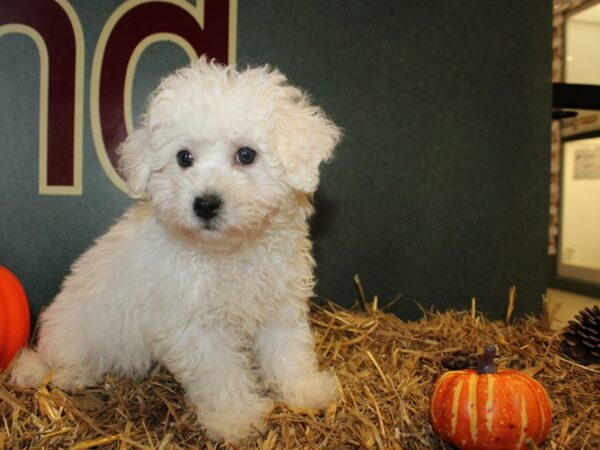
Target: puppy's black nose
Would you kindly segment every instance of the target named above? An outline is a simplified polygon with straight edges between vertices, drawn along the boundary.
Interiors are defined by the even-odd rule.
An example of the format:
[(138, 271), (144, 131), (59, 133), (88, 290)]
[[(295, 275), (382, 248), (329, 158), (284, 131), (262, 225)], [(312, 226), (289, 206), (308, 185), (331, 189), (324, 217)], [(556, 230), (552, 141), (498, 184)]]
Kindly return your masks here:
[(196, 215), (206, 221), (208, 221), (213, 218), (218, 214), (218, 211), (222, 205), (222, 200), (218, 195), (214, 195), (209, 195), (201, 196), (195, 198), (193, 208)]

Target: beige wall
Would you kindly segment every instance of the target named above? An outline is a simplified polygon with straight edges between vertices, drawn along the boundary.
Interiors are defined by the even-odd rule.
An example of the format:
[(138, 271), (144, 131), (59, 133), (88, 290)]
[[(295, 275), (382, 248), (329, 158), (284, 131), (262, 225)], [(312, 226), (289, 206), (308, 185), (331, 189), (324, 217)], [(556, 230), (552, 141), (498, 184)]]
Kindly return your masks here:
[[(561, 260), (565, 264), (591, 269), (600, 270), (600, 206), (600, 169), (596, 169), (597, 178), (593, 178), (593, 172), (587, 178), (579, 178), (581, 169), (577, 169), (576, 159), (581, 160), (584, 151), (592, 157), (600, 152), (600, 138), (596, 138), (563, 143), (564, 158), (561, 246)], [(591, 162), (596, 168), (600, 167), (600, 156), (596, 156), (596, 161)]]
[[(598, 50), (600, 46), (600, 23), (581, 21), (576, 18), (567, 20), (567, 26), (565, 56), (566, 60), (565, 69), (565, 81), (569, 83), (590, 84), (600, 84), (600, 53)], [(600, 8), (600, 3), (592, 8)]]

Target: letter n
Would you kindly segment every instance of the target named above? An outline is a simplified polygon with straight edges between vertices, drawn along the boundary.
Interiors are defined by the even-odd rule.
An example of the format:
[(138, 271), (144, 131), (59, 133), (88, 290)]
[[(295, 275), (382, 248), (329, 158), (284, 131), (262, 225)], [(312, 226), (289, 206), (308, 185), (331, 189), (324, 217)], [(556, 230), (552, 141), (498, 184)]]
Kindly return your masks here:
[(78, 17), (69, 3), (65, 0), (0, 0), (0, 37), (10, 33), (24, 34), (32, 39), (37, 46), (40, 62), (39, 141), (39, 159), (38, 174), (40, 194), (59, 195), (80, 195), (82, 188), (82, 132), (84, 51), (83, 32)]

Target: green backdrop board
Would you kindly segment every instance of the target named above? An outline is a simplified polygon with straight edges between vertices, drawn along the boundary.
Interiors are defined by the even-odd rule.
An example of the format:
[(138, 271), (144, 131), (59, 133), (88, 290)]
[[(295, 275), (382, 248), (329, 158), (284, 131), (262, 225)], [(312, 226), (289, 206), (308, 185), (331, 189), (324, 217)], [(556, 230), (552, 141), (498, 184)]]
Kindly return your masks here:
[[(321, 187), (315, 199), (318, 212), (312, 223), (317, 258), (318, 294), (349, 306), (357, 296), (351, 278), (359, 272), (368, 295), (377, 294), (383, 304), (400, 293), (403, 297), (392, 308), (403, 318), (416, 318), (421, 313), (416, 305), (465, 308), (475, 296), (480, 309), (499, 317), (504, 311), (510, 285), (518, 288), (518, 313), (538, 310), (546, 285), (545, 280), (551, 93), (551, 2), (411, 1), (241, 1), (169, 2), (168, 7), (182, 10), (156, 14), (144, 2), (3, 0), (0, 9), (0, 260), (21, 278), (35, 314), (54, 297), (71, 262), (120, 216), (131, 203), (110, 177), (110, 153), (111, 125), (95, 120), (96, 111), (113, 104), (122, 117), (123, 96), (108, 97), (110, 83), (122, 87), (127, 67), (135, 73), (129, 89), (133, 116), (142, 113), (146, 97), (162, 76), (187, 62), (194, 45), (182, 45), (168, 18), (188, 23), (193, 38), (195, 22), (187, 19), (204, 15), (203, 35), (194, 43), (197, 52), (213, 44), (210, 51), (242, 65), (269, 63), (280, 68), (295, 83), (305, 88), (345, 132), (335, 160), (323, 168)], [(79, 85), (80, 110), (81, 150), (81, 170), (72, 169), (81, 179), (79, 191), (60, 196), (41, 186), (40, 169), (69, 171), (40, 152), (40, 100), (49, 99), (48, 120), (61, 114), (52, 135), (70, 116), (50, 108), (58, 101), (44, 90), (44, 51), (32, 30), (41, 7), (48, 2), (63, 8), (62, 20), (73, 26), (71, 53), (53, 50), (52, 37), (60, 28), (40, 30), (37, 37), (49, 41), (50, 81), (57, 61), (72, 63), (79, 48)], [(136, 64), (119, 61), (116, 52), (127, 58), (146, 34), (155, 37), (137, 49)], [(140, 17), (119, 37), (119, 25), (135, 13)], [(161, 41), (156, 33), (164, 26), (172, 41)], [(58, 153), (66, 150), (55, 142)]]

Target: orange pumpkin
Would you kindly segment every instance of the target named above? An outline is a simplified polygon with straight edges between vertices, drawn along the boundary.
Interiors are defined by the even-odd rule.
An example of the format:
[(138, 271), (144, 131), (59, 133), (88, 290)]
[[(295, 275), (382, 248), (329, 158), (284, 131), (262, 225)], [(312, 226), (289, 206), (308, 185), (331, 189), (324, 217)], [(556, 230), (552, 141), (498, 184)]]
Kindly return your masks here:
[(493, 362), (495, 354), (495, 346), (486, 346), (477, 371), (470, 369), (446, 372), (440, 375), (434, 384), (430, 407), (430, 415), (433, 428), (441, 439), (463, 450), (474, 450), (489, 449), (493, 450), (510, 449), (516, 450), (527, 449), (527, 441), (532, 440), (536, 445), (540, 445), (548, 435), (551, 424), (551, 412), (549, 399), (543, 387), (536, 381), (525, 373), (513, 370), (497, 370)]
[(21, 348), (26, 345), (29, 337), (30, 327), (30, 316), (28, 302), (24, 291), (19, 281), (16, 276), (4, 267), (0, 266), (0, 372), (4, 370), (17, 352)]

